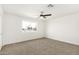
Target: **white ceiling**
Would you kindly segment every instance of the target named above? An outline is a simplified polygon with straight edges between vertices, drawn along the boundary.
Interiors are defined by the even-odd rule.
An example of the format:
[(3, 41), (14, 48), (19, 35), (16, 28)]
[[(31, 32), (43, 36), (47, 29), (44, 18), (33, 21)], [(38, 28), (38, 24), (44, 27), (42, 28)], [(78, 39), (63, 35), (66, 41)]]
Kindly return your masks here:
[[(54, 7), (50, 8), (47, 7), (48, 4), (16, 4), (12, 5), (8, 4), (10, 5), (3, 5), (4, 11), (10, 13), (21, 16), (23, 16), (27, 17), (28, 16), (29, 17), (36, 18), (40, 15), (40, 11), (45, 11), (45, 13), (50, 13), (54, 14), (52, 16), (54, 19), (54, 17), (58, 17), (71, 14), (76, 13), (78, 13), (79, 11), (79, 4), (54, 4)], [(49, 9), (49, 12), (48, 11)]]

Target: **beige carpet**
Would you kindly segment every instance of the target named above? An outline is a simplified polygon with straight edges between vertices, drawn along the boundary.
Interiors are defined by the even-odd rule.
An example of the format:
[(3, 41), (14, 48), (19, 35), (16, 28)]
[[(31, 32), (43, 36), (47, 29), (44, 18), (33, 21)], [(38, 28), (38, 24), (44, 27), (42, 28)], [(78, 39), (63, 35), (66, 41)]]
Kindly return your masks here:
[(62, 42), (50, 39), (44, 38), (40, 38), (42, 39), (37, 39), (23, 42), (13, 44), (5, 45), (0, 52), (0, 54), (5, 55), (72, 55), (73, 54), (74, 55), (79, 54), (79, 46), (74, 45)]

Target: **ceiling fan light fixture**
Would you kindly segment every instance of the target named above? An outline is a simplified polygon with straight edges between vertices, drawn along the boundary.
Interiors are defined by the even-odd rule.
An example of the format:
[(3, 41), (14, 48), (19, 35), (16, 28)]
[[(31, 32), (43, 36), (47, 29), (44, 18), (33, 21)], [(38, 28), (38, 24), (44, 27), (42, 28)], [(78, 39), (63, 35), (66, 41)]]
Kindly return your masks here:
[(45, 19), (42, 17), (40, 17), (40, 19)]

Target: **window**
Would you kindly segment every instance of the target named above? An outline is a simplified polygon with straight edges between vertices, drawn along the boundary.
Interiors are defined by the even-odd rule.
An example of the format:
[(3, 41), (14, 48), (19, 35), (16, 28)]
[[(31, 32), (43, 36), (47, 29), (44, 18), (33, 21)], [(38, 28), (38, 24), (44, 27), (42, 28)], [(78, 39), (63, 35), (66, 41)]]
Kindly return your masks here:
[(25, 31), (36, 31), (37, 29), (37, 23), (25, 21), (22, 21), (22, 30)]

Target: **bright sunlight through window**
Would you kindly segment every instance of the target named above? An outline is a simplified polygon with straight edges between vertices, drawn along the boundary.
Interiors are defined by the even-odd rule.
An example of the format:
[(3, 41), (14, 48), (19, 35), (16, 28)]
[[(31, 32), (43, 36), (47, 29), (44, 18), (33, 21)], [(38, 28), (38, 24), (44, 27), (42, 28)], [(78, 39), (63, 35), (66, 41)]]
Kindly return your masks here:
[(24, 31), (28, 30), (29, 31), (36, 31), (37, 29), (37, 23), (25, 21), (22, 21), (22, 30)]

